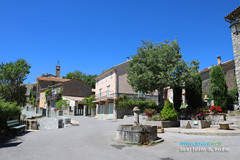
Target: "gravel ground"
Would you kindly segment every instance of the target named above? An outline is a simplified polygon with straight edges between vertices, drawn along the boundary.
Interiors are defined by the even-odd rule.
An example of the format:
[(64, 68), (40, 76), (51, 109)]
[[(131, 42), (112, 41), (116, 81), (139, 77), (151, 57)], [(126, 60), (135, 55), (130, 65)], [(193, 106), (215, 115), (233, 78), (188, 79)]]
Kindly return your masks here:
[[(98, 120), (94, 118), (86, 117), (69, 117), (79, 122), (79, 126), (77, 126), (61, 129), (33, 131), (6, 142), (0, 141), (0, 159), (3, 160), (90, 160), (107, 160), (111, 159), (116, 160), (126, 160), (130, 159), (143, 160), (184, 160), (188, 159), (205, 160), (235, 160), (239, 159), (240, 153), (240, 136), (211, 136), (189, 135), (174, 133), (169, 133), (159, 134), (159, 137), (164, 138), (164, 142), (161, 143), (154, 146), (145, 146), (127, 145), (119, 143), (114, 140), (116, 127), (120, 124), (128, 124), (133, 122), (132, 119), (122, 120)], [(192, 152), (193, 151), (185, 152), (180, 152), (180, 142), (220, 142), (222, 146), (216, 146), (216, 148), (229, 148), (231, 151), (224, 152), (220, 151), (218, 152), (214, 151)], [(204, 146), (201, 148), (209, 148)], [(185, 146), (185, 149), (190, 148)]]

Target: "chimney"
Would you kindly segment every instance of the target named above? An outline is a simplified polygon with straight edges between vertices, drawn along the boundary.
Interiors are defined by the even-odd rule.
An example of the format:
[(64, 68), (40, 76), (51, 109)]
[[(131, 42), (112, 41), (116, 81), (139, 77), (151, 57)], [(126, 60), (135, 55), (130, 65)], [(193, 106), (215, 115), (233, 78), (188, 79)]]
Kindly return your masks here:
[(127, 57), (127, 61), (129, 61), (129, 57)]
[(221, 63), (221, 56), (219, 56), (217, 57), (218, 63), (219, 66)]
[(56, 70), (55, 75), (56, 77), (60, 77), (60, 66), (56, 66)]

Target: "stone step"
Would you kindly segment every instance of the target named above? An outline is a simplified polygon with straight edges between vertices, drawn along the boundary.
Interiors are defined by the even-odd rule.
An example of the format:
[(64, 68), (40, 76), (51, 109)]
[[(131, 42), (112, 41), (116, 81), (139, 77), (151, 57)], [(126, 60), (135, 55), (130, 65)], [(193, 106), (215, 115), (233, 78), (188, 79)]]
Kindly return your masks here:
[(74, 126), (79, 126), (79, 122), (76, 121), (71, 119), (71, 125)]

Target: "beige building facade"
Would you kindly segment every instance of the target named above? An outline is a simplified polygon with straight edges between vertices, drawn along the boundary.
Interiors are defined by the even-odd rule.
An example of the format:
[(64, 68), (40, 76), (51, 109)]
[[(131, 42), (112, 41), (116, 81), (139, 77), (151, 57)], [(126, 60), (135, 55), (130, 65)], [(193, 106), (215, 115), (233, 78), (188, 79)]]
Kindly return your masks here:
[(129, 59), (128, 61), (113, 67), (100, 75), (96, 78), (95, 93), (96, 102), (95, 100), (96, 106), (96, 116), (100, 119), (112, 119), (123, 118), (123, 116), (127, 114), (131, 114), (131, 111), (130, 111), (126, 109), (117, 109), (114, 102), (116, 98), (124, 94), (128, 96), (129, 98), (133, 100), (137, 98), (141, 98), (147, 101), (151, 100), (157, 102), (157, 92), (156, 92), (152, 94), (148, 94), (136, 93), (128, 82), (127, 78), (127, 74), (126, 70), (129, 65)]

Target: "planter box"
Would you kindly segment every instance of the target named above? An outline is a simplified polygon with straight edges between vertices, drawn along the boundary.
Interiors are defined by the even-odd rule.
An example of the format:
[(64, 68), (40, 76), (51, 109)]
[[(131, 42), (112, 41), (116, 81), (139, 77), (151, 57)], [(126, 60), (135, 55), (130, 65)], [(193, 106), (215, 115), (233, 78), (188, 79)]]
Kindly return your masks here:
[(162, 126), (163, 128), (176, 127), (180, 127), (180, 121), (146, 121), (142, 123), (145, 123), (143, 124), (154, 126)]
[(180, 127), (183, 128), (187, 128), (191, 129), (189, 128), (198, 129), (209, 128), (211, 124), (211, 122), (206, 120), (180, 120)]

